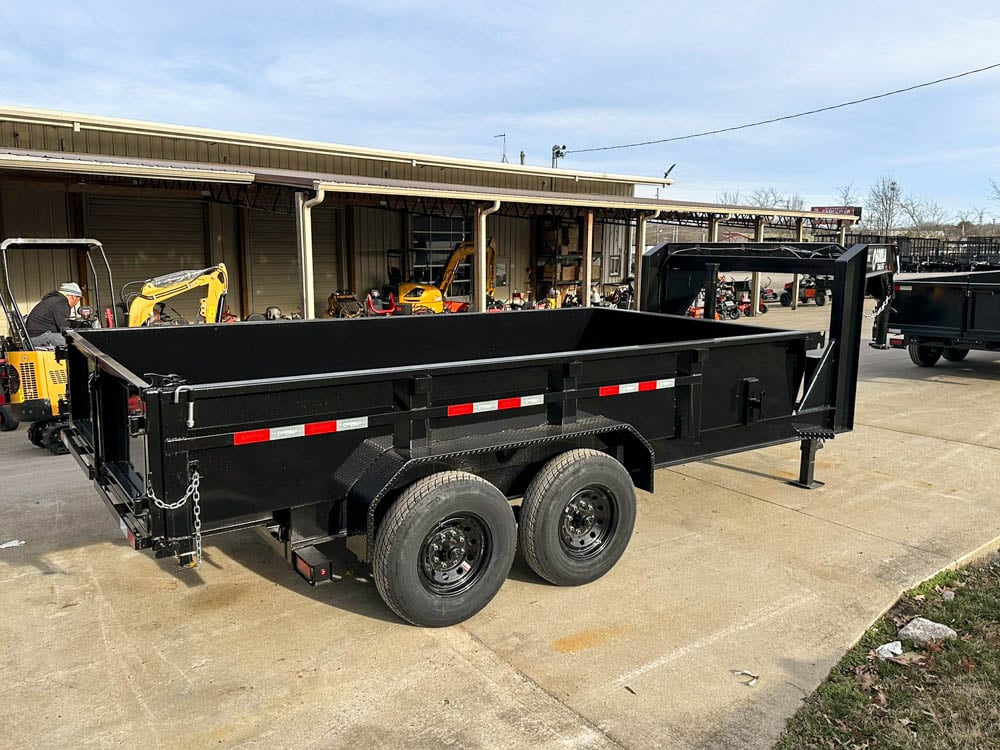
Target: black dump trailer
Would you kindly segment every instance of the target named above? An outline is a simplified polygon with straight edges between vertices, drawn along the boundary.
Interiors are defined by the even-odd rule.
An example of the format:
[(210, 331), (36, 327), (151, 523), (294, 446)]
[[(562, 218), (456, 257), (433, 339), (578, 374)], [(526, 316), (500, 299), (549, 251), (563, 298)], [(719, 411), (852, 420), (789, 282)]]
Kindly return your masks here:
[(942, 356), (949, 361), (957, 362), (963, 360), (971, 349), (994, 351), (1000, 349), (1000, 271), (987, 271), (916, 279), (896, 282), (892, 309), (888, 319), (890, 347), (907, 349), (912, 360), (917, 366), (928, 367), (935, 365)]
[[(595, 308), (518, 312), (69, 332), (67, 350), (71, 425), (63, 439), (118, 519), (129, 544), (194, 565), (200, 560), (205, 537), (255, 527), (313, 585), (330, 579), (330, 544), (343, 543), (371, 566), (376, 586), (388, 606), (412, 624), (443, 627), (466, 619), (490, 602), (507, 576), (517, 544), (537, 574), (558, 585), (586, 584), (607, 572), (619, 560), (632, 534), (636, 511), (634, 487), (652, 491), (655, 468), (791, 441), (803, 441), (802, 485), (812, 485), (813, 458), (820, 441), (852, 428), (868, 249), (781, 250), (775, 259), (759, 248), (667, 246), (646, 254), (648, 312)], [(828, 273), (836, 280), (830, 338), (815, 332), (770, 329), (660, 314), (685, 310), (699, 290), (685, 281), (716, 263), (724, 270), (745, 270), (766, 261), (766, 270)]]

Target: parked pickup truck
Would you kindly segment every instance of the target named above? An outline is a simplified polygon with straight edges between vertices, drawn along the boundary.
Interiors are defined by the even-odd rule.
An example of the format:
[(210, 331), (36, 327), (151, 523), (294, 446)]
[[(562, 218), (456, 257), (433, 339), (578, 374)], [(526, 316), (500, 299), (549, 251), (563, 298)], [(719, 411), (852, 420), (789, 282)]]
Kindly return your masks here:
[[(518, 544), (537, 575), (557, 585), (581, 585), (608, 573), (626, 549), (636, 520), (635, 487), (652, 491), (656, 468), (792, 441), (802, 441), (801, 485), (812, 486), (815, 451), (823, 440), (852, 428), (864, 290), (890, 295), (891, 267), (870, 264), (867, 246), (764, 247), (663, 245), (645, 254), (647, 312), (597, 308), (478, 314), (69, 332), (67, 351), (71, 426), (63, 439), (118, 520), (130, 545), (194, 565), (207, 537), (253, 527), (312, 585), (331, 580), (330, 543), (345, 541), (365, 561), (386, 604), (403, 619), (422, 626), (448, 626), (472, 616), (494, 597), (508, 574)], [(684, 311), (698, 292), (711, 263), (733, 271), (751, 270), (762, 262), (766, 271), (832, 274), (835, 282), (830, 333), (771, 329), (660, 314)]]
[(957, 362), (963, 360), (971, 349), (986, 350), (1000, 350), (1000, 270), (922, 278), (897, 282), (889, 321), (889, 343), (892, 348), (907, 348), (911, 359), (917, 366), (928, 367), (935, 365), (942, 356), (948, 361)]

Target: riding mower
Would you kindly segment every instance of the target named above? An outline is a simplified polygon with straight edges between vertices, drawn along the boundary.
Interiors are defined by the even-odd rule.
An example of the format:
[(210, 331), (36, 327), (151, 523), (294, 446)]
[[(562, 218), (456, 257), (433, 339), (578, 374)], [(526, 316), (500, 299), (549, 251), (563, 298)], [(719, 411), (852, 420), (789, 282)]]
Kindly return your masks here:
[[(829, 292), (826, 286), (827, 279), (823, 277), (803, 276), (799, 286), (799, 303), (804, 304), (811, 300), (818, 306), (823, 306), (827, 303)], [(784, 291), (779, 298), (780, 304), (784, 307), (789, 307), (792, 302), (792, 294), (793, 282), (787, 282), (784, 287)]]

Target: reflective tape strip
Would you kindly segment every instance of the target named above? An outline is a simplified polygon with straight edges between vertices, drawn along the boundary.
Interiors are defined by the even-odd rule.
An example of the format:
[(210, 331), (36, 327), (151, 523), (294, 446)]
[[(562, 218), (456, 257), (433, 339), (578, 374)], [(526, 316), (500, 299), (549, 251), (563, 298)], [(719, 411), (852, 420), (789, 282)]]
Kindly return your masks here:
[(339, 420), (326, 421), (237, 432), (233, 436), (233, 444), (237, 446), (265, 442), (363, 429), (368, 428), (368, 417), (358, 417)]
[(675, 385), (675, 378), (662, 379), (604, 386), (599, 387), (599, 396), (601, 397), (622, 395), (639, 392), (643, 392), (673, 388)]
[(453, 405), (447, 407), (447, 416), (452, 417), (495, 411), (499, 411), (544, 405), (544, 394), (535, 395), (515, 397)]

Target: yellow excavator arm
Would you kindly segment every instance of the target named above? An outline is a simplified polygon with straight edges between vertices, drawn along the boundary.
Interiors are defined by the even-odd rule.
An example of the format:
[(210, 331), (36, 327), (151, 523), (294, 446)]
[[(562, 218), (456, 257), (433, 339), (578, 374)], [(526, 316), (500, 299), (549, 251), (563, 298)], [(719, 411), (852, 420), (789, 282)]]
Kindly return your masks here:
[(154, 308), (157, 304), (199, 287), (207, 287), (207, 291), (200, 314), (204, 322), (218, 322), (228, 288), (228, 274), (224, 263), (209, 268), (178, 271), (150, 279), (145, 281), (138, 295), (131, 300), (128, 306), (128, 327), (139, 327), (152, 320)]
[[(465, 240), (457, 245), (448, 260), (439, 279), (432, 284), (427, 283), (407, 282), (400, 284), (398, 288), (399, 302), (436, 313), (444, 310), (444, 302), (453, 283), (456, 272), (461, 263), (471, 256), (475, 256), (475, 243)], [(496, 245), (491, 239), (487, 244), (486, 290), (488, 295), (495, 295), (496, 259)]]
[[(475, 242), (465, 241), (456, 246), (445, 267), (440, 281), (437, 285), (443, 295), (447, 296), (454, 279), (458, 266), (467, 258), (475, 255), (476, 249)], [(486, 290), (488, 295), (495, 295), (496, 257), (496, 247), (494, 241), (488, 240), (486, 250), (487, 259), (486, 278)]]

